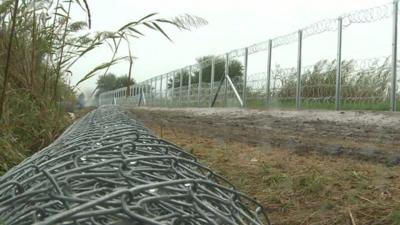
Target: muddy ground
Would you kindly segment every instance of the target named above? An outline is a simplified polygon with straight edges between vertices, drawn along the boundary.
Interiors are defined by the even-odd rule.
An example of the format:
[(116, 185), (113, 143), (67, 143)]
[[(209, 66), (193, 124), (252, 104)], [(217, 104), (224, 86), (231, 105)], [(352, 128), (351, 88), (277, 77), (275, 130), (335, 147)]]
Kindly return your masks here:
[(176, 144), (197, 157), (199, 161), (226, 178), (241, 191), (256, 199), (264, 206), (274, 225), (360, 225), (381, 225), (385, 224), (400, 225), (400, 172), (398, 147), (400, 143), (400, 114), (390, 113), (359, 112), (305, 111), (269, 111), (234, 109), (203, 109), (197, 108), (175, 109), (149, 108), (130, 108), (133, 117), (142, 122), (157, 135)]
[(400, 165), (400, 113), (381, 112), (345, 111), (340, 112), (330, 111), (306, 111), (258, 110), (236, 109), (219, 108), (209, 109), (192, 108), (180, 109), (152, 108), (133, 108), (132, 110), (136, 118), (162, 133), (163, 128), (183, 131), (194, 136), (199, 135), (219, 140), (221, 143), (235, 141), (257, 146), (277, 148), (293, 151), (299, 154), (306, 154), (311, 151), (331, 155), (341, 155), (363, 160), (370, 160), (391, 165)]

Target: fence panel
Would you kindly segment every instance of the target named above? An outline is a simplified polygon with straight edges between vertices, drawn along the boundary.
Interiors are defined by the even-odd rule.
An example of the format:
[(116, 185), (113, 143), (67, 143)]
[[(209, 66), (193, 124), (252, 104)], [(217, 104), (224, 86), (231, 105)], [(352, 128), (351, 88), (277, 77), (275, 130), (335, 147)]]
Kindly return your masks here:
[(288, 34), (280, 36), (243, 48), (236, 49), (224, 54), (200, 58), (198, 63), (137, 84), (139, 91), (133, 90), (126, 99), (126, 89), (119, 89), (101, 94), (99, 104), (138, 104), (143, 98), (148, 106), (189, 107), (206, 107), (210, 106), (223, 107), (241, 106), (262, 108), (266, 107), (308, 109), (356, 109), (395, 110), (399, 108), (399, 91), (400, 79), (397, 73), (398, 11), (398, 0), (379, 6), (343, 14), (335, 18), (322, 20)]

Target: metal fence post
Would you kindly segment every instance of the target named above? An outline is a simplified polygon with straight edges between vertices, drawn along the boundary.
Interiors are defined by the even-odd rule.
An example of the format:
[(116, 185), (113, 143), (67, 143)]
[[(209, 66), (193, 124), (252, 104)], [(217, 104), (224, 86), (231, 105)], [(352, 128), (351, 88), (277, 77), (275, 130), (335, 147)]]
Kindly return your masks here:
[(149, 79), (146, 83), (146, 90), (145, 95), (147, 96), (148, 100), (148, 106), (151, 106), (151, 79)]
[[(225, 77), (228, 77), (229, 75), (229, 53), (227, 53), (225, 59)], [(224, 105), (227, 106), (227, 94), (228, 84), (227, 79), (224, 79), (225, 84), (224, 97)]]
[(180, 79), (179, 94), (179, 103), (182, 107), (182, 92), (183, 78), (183, 74), (184, 70), (183, 67), (180, 71), (179, 79)]
[(157, 96), (157, 87), (158, 77), (155, 77), (154, 80), (154, 86), (153, 90), (154, 88), (153, 95), (154, 96), (153, 99), (154, 97), (153, 105), (156, 106), (158, 101)]
[(150, 84), (151, 80), (147, 80), (145, 88), (146, 91), (145, 94), (147, 97), (148, 102), (148, 106), (151, 106), (151, 82)]
[(153, 77), (150, 81), (150, 86), (151, 86), (150, 90), (151, 98), (151, 105), (154, 106), (154, 83), (153, 85), (154, 81), (154, 79)]
[(337, 62), (336, 69), (336, 79), (335, 98), (336, 110), (340, 110), (341, 106), (341, 67), (342, 39), (342, 19), (340, 16), (338, 19), (338, 28), (337, 47), (337, 57), (336, 64)]
[(211, 71), (210, 88), (210, 104), (211, 106), (213, 95), (214, 87), (215, 71), (215, 58), (213, 55), (211, 62)]
[(299, 30), (298, 33), (298, 50), (297, 69), (297, 76), (296, 95), (296, 109), (300, 109), (301, 105), (301, 77), (302, 61), (302, 30)]
[(167, 107), (169, 103), (168, 100), (169, 100), (168, 95), (168, 89), (169, 91), (168, 85), (169, 79), (168, 81), (169, 77), (168, 74), (165, 74), (166, 79), (166, 83), (165, 86), (166, 84), (165, 93), (165, 104)]
[(198, 106), (200, 106), (201, 100), (202, 84), (202, 65), (200, 61), (199, 66), (199, 71), (198, 86), (198, 94), (197, 98), (198, 102)]
[(175, 74), (176, 73), (172, 72), (172, 93), (171, 91), (172, 95), (172, 105), (174, 105), (175, 99), (174, 101), (175, 97), (175, 89), (174, 91), (175, 87)]
[(242, 97), (243, 103), (243, 107), (246, 107), (247, 105), (247, 87), (248, 63), (248, 49), (246, 46), (245, 50), (244, 61), (244, 69), (243, 86)]
[(191, 87), (192, 71), (192, 66), (189, 66), (189, 70), (188, 85), (188, 103), (191, 104)]
[(397, 83), (397, 36), (398, 16), (398, 2), (399, 1), (395, 0), (393, 2), (393, 16), (392, 43), (392, 75), (391, 96), (391, 111), (396, 111)]
[(273, 40), (269, 39), (268, 44), (268, 50), (267, 67), (267, 73), (266, 90), (266, 101), (268, 108), (271, 104), (271, 72), (272, 54), (272, 41)]
[(137, 103), (138, 101), (137, 105), (140, 106), (141, 104), (141, 102), (143, 98), (143, 88), (144, 90), (143, 84), (145, 82), (142, 82), (142, 84), (139, 85), (139, 94), (138, 92), (139, 96), (138, 95), (139, 98), (138, 100)]
[(155, 88), (154, 86), (155, 94), (155, 102), (156, 106), (159, 106), (159, 101), (160, 101), (158, 93), (158, 87), (157, 89), (159, 81), (159, 77), (158, 75), (155, 79)]
[(163, 98), (163, 90), (162, 92), (163, 88), (162, 90), (163, 79), (163, 75), (160, 75), (160, 106), (163, 105), (163, 101), (164, 103)]
[(137, 92), (136, 95), (139, 96), (143, 90), (143, 82), (142, 82), (138, 84)]
[(150, 79), (149, 82), (149, 105), (152, 106), (153, 106), (153, 95), (152, 97), (153, 86), (152, 79)]

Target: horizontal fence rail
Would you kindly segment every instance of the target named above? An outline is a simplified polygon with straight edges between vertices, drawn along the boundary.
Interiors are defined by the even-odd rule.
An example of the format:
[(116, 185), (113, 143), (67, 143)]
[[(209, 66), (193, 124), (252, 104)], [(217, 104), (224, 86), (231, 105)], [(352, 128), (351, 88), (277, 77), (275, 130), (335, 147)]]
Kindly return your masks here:
[(263, 207), (251, 198), (238, 192), (229, 182), (198, 162), (191, 154), (168, 142), (157, 138), (138, 122), (128, 116), (128, 112), (114, 106), (103, 106), (88, 114), (69, 128), (56, 142), (27, 159), (0, 177), (0, 224), (11, 225), (35, 224), (40, 225), (67, 224), (150, 224), (154, 225), (203, 224), (270, 224)]
[[(187, 66), (147, 80), (131, 86), (129, 93), (125, 87), (99, 94), (99, 104), (122, 104), (173, 107), (243, 106), (252, 107), (283, 107), (304, 108), (349, 109), (371, 109), (396, 111), (400, 100), (397, 86), (400, 81), (397, 76), (398, 64), (397, 58), (398, 0), (394, 2), (371, 8), (356, 11), (344, 14), (336, 18), (323, 20), (305, 27), (294, 32), (243, 48), (233, 50), (221, 55), (206, 57), (202, 59), (196, 64)], [(383, 57), (369, 58), (351, 58), (343, 56), (343, 43), (346, 43), (346, 30), (355, 25), (360, 27), (364, 24), (377, 23), (388, 20), (391, 25), (391, 42), (386, 44), (392, 51), (385, 53)], [(306, 40), (332, 32), (337, 40), (329, 44), (337, 51), (330, 58), (322, 59), (311, 64), (305, 63), (304, 56), (308, 51)], [(295, 57), (295, 62), (289, 67), (283, 67), (275, 60), (275, 53), (283, 46), (295, 45), (290, 57)], [(255, 72), (248, 68), (261, 63), (265, 63), (261, 70)]]

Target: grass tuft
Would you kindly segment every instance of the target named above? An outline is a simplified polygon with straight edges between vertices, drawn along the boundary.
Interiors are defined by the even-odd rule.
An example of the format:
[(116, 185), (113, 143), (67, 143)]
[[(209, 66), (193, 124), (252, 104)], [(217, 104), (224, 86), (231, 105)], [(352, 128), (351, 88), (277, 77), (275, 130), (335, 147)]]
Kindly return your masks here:
[[(170, 128), (163, 131), (164, 138), (183, 146), (187, 149), (191, 149), (200, 162), (206, 164), (233, 183), (238, 189), (255, 198), (263, 204), (268, 211), (273, 223), (277, 225), (332, 224), (349, 224), (350, 213), (356, 224), (363, 224), (367, 225), (380, 224), (400, 225), (400, 213), (398, 201), (400, 197), (400, 181), (396, 178), (400, 171), (400, 167), (390, 167), (377, 163), (356, 160), (343, 157), (326, 156), (310, 152), (306, 155), (299, 155), (284, 149), (260, 146), (254, 146), (234, 141), (225, 141), (223, 144), (218, 140), (176, 129), (173, 133)], [(146, 126), (157, 130), (157, 124), (146, 124)]]

